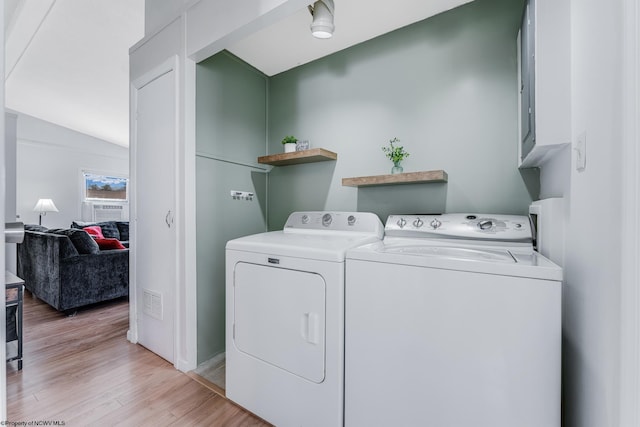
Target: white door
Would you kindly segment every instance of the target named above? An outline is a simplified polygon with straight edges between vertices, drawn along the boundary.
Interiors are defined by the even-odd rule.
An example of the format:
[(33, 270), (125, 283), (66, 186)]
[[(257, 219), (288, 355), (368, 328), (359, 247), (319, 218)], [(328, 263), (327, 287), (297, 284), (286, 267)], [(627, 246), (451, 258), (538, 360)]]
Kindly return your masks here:
[(175, 313), (176, 262), (176, 231), (173, 223), (175, 208), (175, 157), (176, 125), (175, 70), (171, 70), (154, 79), (136, 91), (136, 123), (134, 191), (135, 195), (135, 239), (133, 243), (135, 254), (135, 285), (138, 343), (169, 361), (174, 363), (175, 333), (174, 321)]

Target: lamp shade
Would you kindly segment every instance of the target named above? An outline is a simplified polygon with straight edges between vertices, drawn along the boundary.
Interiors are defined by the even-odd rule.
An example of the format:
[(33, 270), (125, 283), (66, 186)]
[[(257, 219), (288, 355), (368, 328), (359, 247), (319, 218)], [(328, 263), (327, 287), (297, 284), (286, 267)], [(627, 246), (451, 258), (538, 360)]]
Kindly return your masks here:
[(36, 212), (46, 213), (47, 212), (59, 212), (52, 199), (39, 199), (33, 210)]

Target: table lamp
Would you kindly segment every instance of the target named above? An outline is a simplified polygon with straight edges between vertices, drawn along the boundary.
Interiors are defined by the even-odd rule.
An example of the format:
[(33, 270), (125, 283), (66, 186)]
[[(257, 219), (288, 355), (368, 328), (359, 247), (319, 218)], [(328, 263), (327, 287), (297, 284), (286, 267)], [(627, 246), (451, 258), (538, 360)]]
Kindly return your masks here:
[(47, 212), (59, 212), (52, 199), (39, 199), (33, 210), (39, 213), (39, 226), (42, 222), (42, 216), (46, 215)]

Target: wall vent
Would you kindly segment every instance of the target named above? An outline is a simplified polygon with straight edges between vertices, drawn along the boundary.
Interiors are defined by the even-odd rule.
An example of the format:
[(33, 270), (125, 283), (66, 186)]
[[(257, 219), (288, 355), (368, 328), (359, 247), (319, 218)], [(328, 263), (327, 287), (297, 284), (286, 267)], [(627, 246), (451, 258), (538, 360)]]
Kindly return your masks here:
[(162, 294), (144, 288), (143, 293), (143, 313), (151, 317), (155, 318), (159, 320), (163, 320)]

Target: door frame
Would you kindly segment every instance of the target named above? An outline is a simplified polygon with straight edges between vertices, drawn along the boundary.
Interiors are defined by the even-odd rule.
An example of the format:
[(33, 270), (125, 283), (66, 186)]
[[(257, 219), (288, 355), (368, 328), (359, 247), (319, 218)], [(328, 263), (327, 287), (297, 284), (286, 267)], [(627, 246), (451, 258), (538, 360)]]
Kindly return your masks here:
[(623, 0), (621, 9), (622, 17), (622, 88), (622, 130), (621, 217), (620, 234), (621, 238), (620, 317), (620, 353), (618, 426), (640, 426), (640, 265), (638, 261), (640, 257), (640, 172), (638, 168), (640, 161), (640, 29), (640, 0)]
[[(131, 245), (133, 249), (130, 253), (129, 290), (129, 329), (127, 333), (127, 339), (134, 344), (138, 342), (139, 335), (138, 326), (138, 306), (136, 277), (137, 267), (137, 259), (136, 255), (137, 245), (137, 172), (136, 163), (138, 158), (137, 127), (138, 91), (150, 83), (170, 72), (174, 72), (174, 89), (176, 105), (174, 113), (175, 126), (174, 145), (174, 190), (175, 198), (174, 203), (176, 235), (176, 248), (178, 237), (178, 225), (180, 221), (179, 212), (177, 208), (178, 192), (177, 184), (178, 180), (178, 147), (180, 123), (179, 92), (179, 57), (174, 55), (131, 82), (130, 87), (130, 157), (129, 161), (130, 173), (130, 203)], [(176, 257), (174, 261), (176, 266), (173, 293), (174, 314), (173, 327), (174, 366), (177, 368), (181, 365), (179, 356), (180, 350), (178, 345), (181, 341), (181, 330), (177, 327), (180, 323), (179, 318), (184, 312), (184, 303), (179, 299), (178, 256), (179, 251), (176, 251)]]

